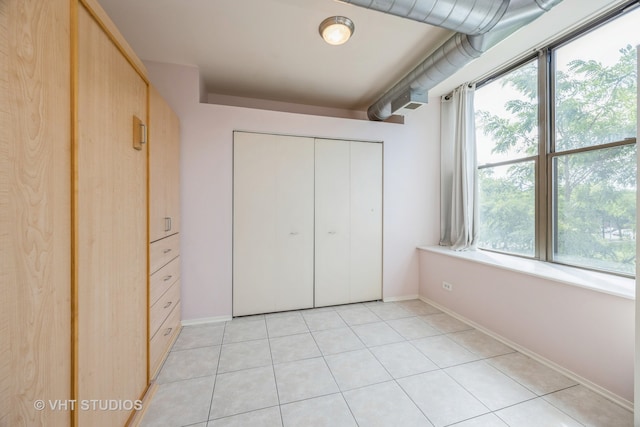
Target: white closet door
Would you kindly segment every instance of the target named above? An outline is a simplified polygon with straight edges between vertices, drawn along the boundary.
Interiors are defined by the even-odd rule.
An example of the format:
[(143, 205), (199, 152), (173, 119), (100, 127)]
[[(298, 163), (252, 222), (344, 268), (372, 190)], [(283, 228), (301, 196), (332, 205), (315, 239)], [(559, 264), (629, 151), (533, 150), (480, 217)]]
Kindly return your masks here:
[(380, 299), (382, 294), (382, 144), (350, 141), (326, 140), (316, 139), (316, 223), (315, 306), (322, 306)]
[(312, 139), (304, 138), (236, 132), (234, 136), (234, 189), (233, 262), (233, 316), (313, 307), (313, 155), (314, 147)]
[(315, 253), (315, 307), (347, 303), (350, 302), (349, 289), (350, 273), (349, 269), (350, 247), (349, 229), (350, 225), (350, 199), (349, 176), (350, 172), (349, 155), (349, 143), (344, 141), (317, 139), (315, 145)]
[(382, 144), (352, 141), (350, 145), (350, 204), (351, 208), (350, 227), (350, 278), (350, 302), (376, 300), (382, 298), (382, 163)]

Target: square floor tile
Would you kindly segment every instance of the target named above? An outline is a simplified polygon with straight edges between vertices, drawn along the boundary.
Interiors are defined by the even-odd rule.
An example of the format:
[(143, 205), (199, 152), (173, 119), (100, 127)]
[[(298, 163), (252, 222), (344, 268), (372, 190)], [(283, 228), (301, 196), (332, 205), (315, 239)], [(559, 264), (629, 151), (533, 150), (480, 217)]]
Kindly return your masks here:
[(156, 380), (158, 384), (206, 376), (216, 375), (220, 350), (220, 346), (213, 346), (211, 347), (202, 347), (184, 350), (170, 352)]
[(351, 326), (356, 325), (370, 323), (375, 322), (379, 322), (381, 319), (365, 306), (363, 305), (357, 305), (355, 306), (342, 306), (336, 309), (336, 311), (346, 324)]
[(538, 395), (543, 395), (557, 391), (576, 385), (577, 383), (556, 371), (520, 353), (518, 352), (492, 358), (485, 361), (503, 372)]
[(282, 363), (274, 366), (279, 398), (281, 404), (334, 393), (339, 391), (337, 386), (331, 374), (324, 359), (320, 358), (302, 360), (298, 361)]
[(182, 328), (178, 337), (171, 350), (182, 350), (201, 347), (209, 347), (221, 344), (225, 326), (223, 322), (214, 324), (187, 326)]
[(282, 425), (280, 410), (278, 406), (268, 408), (254, 411), (228, 417), (216, 419), (209, 422), (207, 427), (244, 427), (248, 426), (255, 427), (277, 427)]
[(536, 395), (500, 371), (483, 361), (478, 361), (446, 369), (445, 372), (452, 377), (467, 390), (485, 405), (493, 411), (525, 401), (536, 397)]
[(303, 316), (310, 331), (315, 331), (329, 329), (333, 329), (347, 326), (345, 323), (335, 310), (330, 311), (316, 312), (304, 312)]
[(407, 318), (396, 319), (387, 321), (387, 324), (390, 326), (406, 339), (415, 339), (443, 334), (442, 332), (434, 328), (418, 317), (409, 317)]
[(399, 378), (439, 369), (436, 365), (408, 342), (400, 342), (371, 348), (370, 350), (378, 360), (394, 378)]
[(310, 333), (305, 334), (301, 334), (279, 337), (270, 339), (271, 352), (274, 364), (317, 357), (322, 355), (314, 339)]
[(210, 376), (158, 385), (157, 390), (145, 414), (141, 424), (144, 427), (158, 426), (165, 427), (181, 426), (206, 421), (208, 417), (208, 408), (214, 387), (215, 377)]
[(382, 303), (374, 304), (367, 306), (373, 313), (383, 320), (388, 320), (401, 318), (414, 316), (414, 314), (391, 302), (387, 303)]
[(473, 329), (449, 334), (449, 338), (460, 344), (477, 355), (485, 358), (492, 357), (515, 352), (514, 349), (500, 342), (486, 334), (476, 329)]
[(226, 323), (223, 344), (238, 342), (261, 339), (267, 339), (267, 333), (265, 319), (252, 320), (247, 320), (236, 322), (235, 319)]
[(458, 332), (466, 330), (473, 329), (471, 326), (449, 315), (444, 313), (435, 314), (420, 316), (420, 318), (432, 326), (444, 333)]
[(348, 352), (324, 357), (341, 390), (347, 390), (368, 385), (387, 381), (392, 379), (390, 375), (367, 349)]
[[(569, 427), (582, 427), (582, 424), (577, 421), (544, 400), (539, 398), (506, 408), (496, 412), (496, 415), (506, 422), (509, 426), (526, 427), (554, 426)], [(607, 425), (612, 426), (615, 424), (608, 424)]]
[(364, 348), (364, 346), (358, 337), (354, 334), (350, 328), (339, 328), (327, 330), (311, 332), (323, 355), (332, 354), (353, 350)]
[(265, 340), (248, 341), (222, 345), (220, 356), (220, 360), (217, 372), (222, 373), (264, 366), (269, 366), (272, 364), (269, 341)]
[(291, 314), (281, 315), (272, 317), (268, 315), (266, 319), (268, 334), (270, 338), (310, 332), (301, 314), (299, 313), (293, 313)]
[(420, 426), (431, 427), (432, 425), (403, 391), (395, 382), (391, 381), (345, 392), (344, 396), (358, 424), (362, 426), (378, 426), (382, 427), (395, 426), (409, 427)]
[(319, 397), (283, 405), (281, 406), (283, 422), (285, 427), (297, 427), (301, 426), (318, 427), (358, 427), (344, 399), (341, 394), (333, 394), (326, 396)]
[(405, 339), (384, 322), (375, 322), (366, 324), (353, 326), (352, 329), (365, 345), (369, 347), (386, 344), (403, 341)]
[(436, 427), (444, 426), (490, 412), (485, 406), (453, 379), (441, 370), (439, 370), (397, 380), (400, 385), (428, 418)]
[(427, 337), (411, 341), (411, 343), (437, 365), (441, 368), (453, 366), (477, 360), (480, 358), (446, 336), (440, 335), (441, 336)]
[(546, 400), (578, 421), (586, 425), (596, 427), (607, 427), (611, 426), (622, 427), (629, 427), (633, 426), (633, 413), (581, 385), (570, 387), (570, 388), (553, 393), (543, 397)]
[(278, 396), (272, 366), (268, 366), (221, 374), (217, 374), (209, 418), (214, 419), (278, 405)]
[(424, 315), (441, 313), (441, 311), (435, 307), (418, 299), (413, 300), (399, 301), (395, 302), (395, 304), (410, 312), (414, 315)]

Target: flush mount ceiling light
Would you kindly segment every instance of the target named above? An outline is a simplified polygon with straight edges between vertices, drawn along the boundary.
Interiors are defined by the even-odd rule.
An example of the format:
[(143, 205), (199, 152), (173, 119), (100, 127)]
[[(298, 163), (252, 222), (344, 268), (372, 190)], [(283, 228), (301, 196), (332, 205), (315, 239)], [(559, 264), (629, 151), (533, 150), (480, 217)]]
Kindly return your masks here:
[(354, 32), (354, 23), (349, 18), (341, 16), (333, 16), (322, 21), (319, 27), (320, 34), (326, 43), (333, 45), (340, 45), (346, 43)]

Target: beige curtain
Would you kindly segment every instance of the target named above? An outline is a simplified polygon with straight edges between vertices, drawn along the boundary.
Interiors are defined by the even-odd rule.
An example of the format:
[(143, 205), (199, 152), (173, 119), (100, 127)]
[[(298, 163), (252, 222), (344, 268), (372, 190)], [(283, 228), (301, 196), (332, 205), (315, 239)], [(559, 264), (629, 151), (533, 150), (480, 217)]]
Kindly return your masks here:
[(477, 232), (477, 170), (474, 107), (473, 102), (475, 86), (466, 84), (454, 90), (452, 94), (442, 98), (441, 107), (441, 226), (440, 245), (449, 246), (454, 250), (466, 250), (475, 248)]

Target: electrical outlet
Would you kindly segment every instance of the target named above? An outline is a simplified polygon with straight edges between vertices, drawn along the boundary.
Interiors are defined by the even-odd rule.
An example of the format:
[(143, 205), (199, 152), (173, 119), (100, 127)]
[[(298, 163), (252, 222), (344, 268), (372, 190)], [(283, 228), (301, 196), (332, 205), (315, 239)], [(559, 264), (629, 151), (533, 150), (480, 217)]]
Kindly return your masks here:
[(448, 291), (452, 291), (453, 289), (453, 285), (450, 283), (446, 282), (442, 282), (442, 288)]

